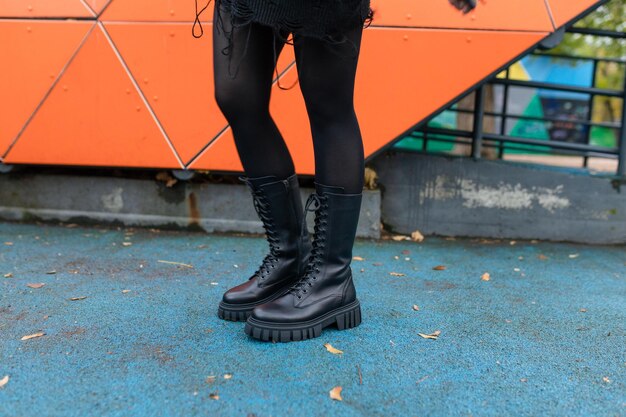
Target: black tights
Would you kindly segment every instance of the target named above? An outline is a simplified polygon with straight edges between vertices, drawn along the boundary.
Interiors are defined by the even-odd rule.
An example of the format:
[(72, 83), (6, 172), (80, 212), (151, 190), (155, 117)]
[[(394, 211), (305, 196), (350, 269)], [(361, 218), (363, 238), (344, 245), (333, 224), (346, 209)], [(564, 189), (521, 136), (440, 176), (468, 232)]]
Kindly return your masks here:
[[(273, 34), (272, 28), (253, 22), (243, 26), (232, 28), (229, 15), (225, 9), (221, 9), (224, 28), (233, 32), (229, 73), (229, 57), (221, 52), (228, 44), (227, 36), (213, 25), (213, 41), (215, 96), (218, 105), (231, 127), (239, 156), (247, 176), (252, 178), (273, 175), (282, 179), (294, 174), (294, 165), (288, 149), (269, 111), (270, 96), (276, 59), (285, 43)], [(294, 36), (294, 48), (300, 88), (305, 102), (313, 139), (315, 158), (315, 181), (323, 184), (344, 187), (346, 193), (360, 193), (363, 187), (364, 165), (364, 153), (361, 133), (353, 105), (354, 86), (362, 29), (358, 27), (345, 33), (353, 42), (330, 44), (316, 38)], [(234, 66), (237, 72), (234, 78), (230, 75)]]

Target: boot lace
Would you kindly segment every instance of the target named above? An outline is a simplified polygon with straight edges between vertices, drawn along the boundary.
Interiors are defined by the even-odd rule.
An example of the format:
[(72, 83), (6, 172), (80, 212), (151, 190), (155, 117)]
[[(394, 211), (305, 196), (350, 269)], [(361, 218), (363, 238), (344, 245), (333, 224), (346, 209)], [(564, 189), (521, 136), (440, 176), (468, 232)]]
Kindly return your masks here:
[(263, 281), (275, 267), (278, 260), (280, 248), (279, 243), (280, 243), (278, 233), (269, 209), (269, 203), (264, 195), (260, 192), (253, 190), (253, 194), (254, 206), (257, 213), (262, 222), (266, 237), (269, 244), (269, 252), (265, 257), (259, 267), (253, 275), (258, 277), (260, 281)]
[(313, 193), (309, 197), (305, 206), (305, 215), (302, 221), (302, 236), (306, 235), (306, 215), (310, 212), (315, 212), (314, 233), (311, 252), (309, 260), (302, 278), (292, 286), (289, 292), (295, 295), (301, 300), (302, 294), (306, 294), (309, 287), (312, 287), (313, 281), (317, 281), (317, 275), (320, 271), (320, 265), (322, 261), (325, 247), (326, 247), (326, 231), (328, 212), (328, 206), (327, 197)]

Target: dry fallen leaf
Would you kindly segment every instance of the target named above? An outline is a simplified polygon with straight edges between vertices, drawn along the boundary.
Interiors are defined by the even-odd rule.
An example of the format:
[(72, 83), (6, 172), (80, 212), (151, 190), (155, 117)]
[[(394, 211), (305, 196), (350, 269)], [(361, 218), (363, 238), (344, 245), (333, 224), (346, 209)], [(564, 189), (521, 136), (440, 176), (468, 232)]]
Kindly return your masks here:
[(178, 182), (178, 180), (171, 176), (169, 172), (165, 171), (164, 171), (157, 173), (157, 174), (155, 178), (157, 181), (164, 182), (166, 186), (166, 187), (170, 188)]
[(573, 254), (569, 254), (569, 258), (573, 259), (578, 257), (581, 255), (577, 253)]
[(191, 265), (178, 262), (168, 261), (163, 260), (159, 260), (156, 262), (169, 264), (183, 266), (189, 268), (193, 268), (193, 266)]
[(407, 275), (403, 273), (391, 272), (390, 271), (390, 275), (392, 276), (396, 276), (400, 277), (405, 276)]
[(397, 241), (401, 241), (407, 240), (411, 239), (407, 236), (401, 235), (394, 235), (393, 237), (392, 235), (392, 240)]
[(11, 273), (6, 273), (5, 275), (4, 273), (4, 278), (9, 278), (13, 277), (13, 274)]
[(330, 390), (329, 394), (330, 398), (337, 401), (341, 401), (343, 400), (341, 394), (343, 388), (341, 386), (337, 386)]
[(233, 375), (229, 373), (225, 374), (224, 374), (223, 378), (227, 380), (228, 380), (232, 379)]
[(364, 185), (366, 189), (372, 190), (376, 189), (377, 186), (376, 181), (378, 177), (377, 173), (372, 169), (368, 167), (366, 167), (364, 171)]
[(210, 395), (209, 393), (209, 398), (213, 400), (219, 400), (220, 397), (219, 396), (217, 393), (211, 393)]
[(126, 289), (121, 291), (123, 292), (121, 293), (125, 294), (131, 292), (131, 290)]
[(132, 242), (123, 242), (122, 245), (125, 246), (131, 246), (132, 244)]
[(413, 305), (413, 307), (412, 307), (414, 311), (419, 311), (419, 306), (417, 305)]
[(4, 242), (4, 244), (8, 246), (12, 246), (13, 244), (13, 242)]
[(543, 260), (547, 260), (548, 258), (548, 257), (542, 254), (540, 254), (536, 257), (538, 257), (538, 259)]
[(442, 265), (438, 265), (434, 267), (433, 266), (433, 270), (437, 270), (439, 271), (446, 270), (446, 266)]
[(610, 383), (611, 381), (609, 377), (605, 376), (602, 378), (605, 383)]
[(421, 379), (416, 382), (416, 385), (418, 385), (425, 381), (425, 380), (429, 378), (428, 374), (427, 376), (422, 377)]
[(2, 388), (7, 384), (9, 380), (9, 376), (7, 375), (1, 379), (0, 380), (0, 388)]
[(78, 301), (83, 300), (87, 298), (87, 296), (82, 296), (78, 297), (73, 297), (68, 300), (72, 301)]
[(355, 261), (364, 261), (365, 259), (359, 256), (354, 256), (352, 259)]
[(327, 350), (329, 352), (336, 355), (341, 354), (345, 353), (344, 352), (333, 347), (330, 343), (327, 343), (323, 345)]
[(521, 377), (520, 382), (526, 383), (524, 382), (527, 382), (527, 378), (522, 378)]
[(45, 283), (29, 283), (28, 282), (27, 287), (35, 289), (43, 288), (41, 287), (45, 286)]
[(46, 274), (48, 274), (52, 275), (57, 273), (57, 271), (55, 270), (50, 270), (52, 271), (47, 271)]
[(419, 230), (415, 230), (415, 231), (411, 233), (411, 240), (412, 240), (416, 242), (421, 242), (424, 240), (424, 236), (421, 234)]
[(481, 276), (481, 280), (484, 281), (490, 281), (490, 274), (487, 272), (486, 272)]
[(430, 339), (437, 340), (442, 331), (438, 330), (430, 334), (426, 334), (418, 333), (419, 336), (426, 339)]
[(44, 336), (46, 334), (43, 332), (38, 332), (33, 334), (24, 336), (19, 340), (21, 340), (23, 341)]
[(579, 311), (584, 313), (587, 312), (587, 309), (583, 308), (582, 307)]

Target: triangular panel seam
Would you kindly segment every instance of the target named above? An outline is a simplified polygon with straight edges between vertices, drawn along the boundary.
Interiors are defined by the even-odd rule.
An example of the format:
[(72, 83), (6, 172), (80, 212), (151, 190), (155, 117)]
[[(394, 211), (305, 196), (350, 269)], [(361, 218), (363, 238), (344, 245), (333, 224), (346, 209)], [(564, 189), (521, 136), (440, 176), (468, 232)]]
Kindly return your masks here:
[(62, 68), (50, 87), (46, 92), (41, 100), (28, 118), (25, 123), (2, 156), (3, 159), (6, 159), (11, 150), (16, 144), (30, 124), (52, 92), (61, 79), (84, 45), (96, 26), (94, 23), (84, 36), (77, 48), (70, 57), (66, 64)]
[(155, 123), (172, 152), (180, 166), (180, 167), (184, 169), (184, 164), (180, 156), (156, 114), (136, 80), (108, 32), (106, 30), (102, 22), (97, 22), (98, 27), (99, 26), (128, 76), (149, 112)]

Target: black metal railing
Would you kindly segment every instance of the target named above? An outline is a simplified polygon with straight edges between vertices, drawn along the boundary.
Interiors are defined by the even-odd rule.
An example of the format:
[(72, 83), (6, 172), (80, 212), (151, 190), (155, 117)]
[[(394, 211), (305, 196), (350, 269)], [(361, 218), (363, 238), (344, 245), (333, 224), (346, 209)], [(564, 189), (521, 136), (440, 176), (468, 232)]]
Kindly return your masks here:
[[(588, 167), (588, 158), (593, 157), (608, 158), (617, 160), (616, 176), (626, 177), (626, 58), (586, 57), (561, 54), (554, 54), (536, 48), (530, 55), (558, 58), (564, 60), (587, 61), (591, 63), (592, 78), (589, 86), (572, 85), (561, 83), (528, 80), (510, 79), (510, 66), (505, 69), (503, 78), (499, 78), (495, 75), (477, 86), (442, 112), (419, 125), (409, 136), (420, 140), (421, 151), (433, 151), (429, 148), (434, 142), (468, 146), (470, 157), (478, 159), (482, 157), (484, 149), (495, 149), (498, 158), (503, 158), (506, 151), (527, 151), (533, 153), (540, 149), (544, 153), (554, 155), (575, 155), (583, 158), (583, 167)], [(550, 91), (568, 93), (576, 93), (587, 98), (583, 117), (565, 117), (561, 114), (537, 116), (512, 113), (509, 108), (510, 92), (512, 88)], [(521, 121), (539, 123), (548, 126), (566, 125), (584, 134), (583, 141), (562, 140), (529, 138), (507, 134), (507, 121)], [(616, 121), (593, 121), (595, 101), (597, 97), (616, 98), (622, 103), (621, 118)], [(597, 75), (600, 65), (609, 63), (622, 67), (624, 75), (623, 84), (605, 88), (597, 87)], [(457, 116), (461, 114), (473, 115), (472, 129), (442, 128), (431, 122), (444, 112), (455, 112)], [(626, 33), (602, 29), (570, 27), (565, 33), (604, 37), (626, 41)], [(485, 91), (489, 84), (501, 90), (502, 103), (498, 112), (486, 110)], [(613, 145), (598, 145), (592, 143), (592, 132), (594, 128), (602, 128), (614, 132), (615, 140)], [(474, 94), (473, 108), (463, 109), (453, 107), (470, 94)], [(489, 132), (484, 127), (485, 118), (492, 118), (499, 121), (499, 127)]]

